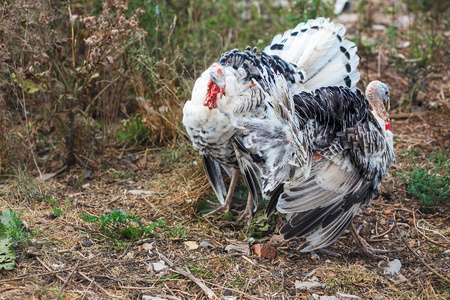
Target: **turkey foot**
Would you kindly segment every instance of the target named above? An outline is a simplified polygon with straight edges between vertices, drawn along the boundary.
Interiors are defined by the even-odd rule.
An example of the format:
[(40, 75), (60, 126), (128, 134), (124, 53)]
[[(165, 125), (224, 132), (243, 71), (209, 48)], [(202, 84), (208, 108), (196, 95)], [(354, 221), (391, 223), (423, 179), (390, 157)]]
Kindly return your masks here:
[(358, 246), (362, 252), (371, 257), (385, 259), (386, 257), (382, 255), (378, 255), (377, 253), (379, 253), (384, 254), (388, 252), (387, 250), (372, 248), (367, 246), (368, 244), (358, 233), (355, 227), (354, 226), (353, 222), (350, 222), (349, 229), (353, 236)]
[(232, 198), (237, 182), (239, 174), (239, 169), (233, 169), (232, 171), (232, 175), (231, 180), (226, 199), (225, 200), (224, 204), (215, 203), (215, 202), (208, 201), (206, 202), (214, 206), (217, 206), (218, 208), (206, 214), (205, 215), (205, 216), (209, 216), (214, 215), (218, 213), (224, 212), (225, 213), (229, 211), (231, 206)]
[(237, 223), (241, 222), (244, 218), (248, 218), (247, 224), (249, 228), (253, 218), (254, 200), (252, 195), (249, 191), (248, 196), (248, 198), (245, 210), (244, 211), (240, 213), (240, 218), (239, 216)]

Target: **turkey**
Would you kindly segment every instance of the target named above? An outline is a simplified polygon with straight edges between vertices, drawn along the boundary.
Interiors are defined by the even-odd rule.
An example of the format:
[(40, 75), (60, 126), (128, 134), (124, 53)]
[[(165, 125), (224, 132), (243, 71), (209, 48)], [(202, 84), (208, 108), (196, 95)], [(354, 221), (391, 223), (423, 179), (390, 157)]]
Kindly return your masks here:
[[(345, 26), (320, 18), (298, 24), (295, 28), (274, 37), (271, 44), (258, 55), (255, 48), (251, 51), (249, 47), (243, 52), (235, 50), (224, 53), (219, 61), (203, 72), (194, 85), (191, 99), (186, 102), (183, 111), (183, 123), (194, 147), (199, 150), (208, 179), (221, 205), (214, 213), (228, 211), (232, 201), (232, 197), (240, 172), (249, 189), (248, 199), (246, 208), (240, 219), (247, 217), (251, 220), (253, 209), (258, 203), (258, 189), (262, 185), (259, 165), (252, 164), (244, 165), (238, 163), (247, 161), (236, 156), (242, 146), (241, 132), (235, 125), (235, 119), (263, 121), (273, 116), (268, 116), (268, 103), (273, 101), (270, 91), (277, 82), (284, 87), (283, 92), (288, 94), (314, 90), (319, 87), (328, 85), (345, 86), (354, 90), (360, 76), (356, 69), (359, 63), (355, 44), (345, 39)], [(227, 193), (222, 176), (221, 167), (232, 177)], [(251, 161), (259, 161), (259, 156), (253, 156)]]
[[(302, 92), (289, 98), (283, 96), (273, 97), (271, 105), (276, 116), (267, 120), (250, 120), (243, 118), (235, 120), (235, 125), (241, 132), (243, 143), (242, 152), (237, 155), (246, 160), (246, 164), (259, 166), (263, 185), (263, 196), (270, 201), (265, 211), (269, 215), (276, 210), (287, 215), (287, 223), (279, 230), (285, 239), (312, 234), (307, 237), (309, 245), (301, 251), (311, 251), (325, 247), (333, 243), (349, 225), (356, 240), (360, 241), (351, 222), (361, 205), (368, 204), (370, 200), (377, 198), (382, 180), (389, 168), (394, 162), (393, 137), (387, 111), (390, 107), (389, 90), (387, 86), (379, 81), (373, 81), (367, 86), (366, 97), (358, 90), (354, 92), (345, 87), (325, 87), (317, 89), (314, 93)], [(357, 243), (369, 254), (376, 256), (376, 250), (365, 247), (364, 243)], [(253, 156), (260, 157), (258, 161), (251, 160)]]

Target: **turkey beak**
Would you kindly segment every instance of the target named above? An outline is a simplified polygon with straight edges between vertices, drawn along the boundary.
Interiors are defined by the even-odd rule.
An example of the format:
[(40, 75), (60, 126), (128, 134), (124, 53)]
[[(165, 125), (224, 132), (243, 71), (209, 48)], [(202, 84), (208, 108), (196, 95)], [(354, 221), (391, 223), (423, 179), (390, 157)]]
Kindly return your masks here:
[(223, 87), (223, 88), (220, 89), (219, 99), (221, 99), (223, 97), (225, 90), (225, 83)]
[(390, 100), (389, 96), (386, 96), (386, 99), (383, 100), (383, 103), (385, 107), (386, 112), (388, 112), (390, 109)]

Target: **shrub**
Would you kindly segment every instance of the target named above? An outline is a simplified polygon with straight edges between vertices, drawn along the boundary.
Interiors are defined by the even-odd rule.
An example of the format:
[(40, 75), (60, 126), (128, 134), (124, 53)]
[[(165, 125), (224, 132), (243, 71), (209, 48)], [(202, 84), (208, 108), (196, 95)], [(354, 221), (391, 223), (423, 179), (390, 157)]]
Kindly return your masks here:
[(440, 202), (448, 201), (450, 198), (450, 160), (447, 153), (434, 150), (429, 157), (425, 166), (419, 166), (415, 164), (413, 167), (413, 171), (407, 173), (402, 177), (407, 185), (407, 191), (418, 198), (419, 200), (427, 205), (434, 205)]

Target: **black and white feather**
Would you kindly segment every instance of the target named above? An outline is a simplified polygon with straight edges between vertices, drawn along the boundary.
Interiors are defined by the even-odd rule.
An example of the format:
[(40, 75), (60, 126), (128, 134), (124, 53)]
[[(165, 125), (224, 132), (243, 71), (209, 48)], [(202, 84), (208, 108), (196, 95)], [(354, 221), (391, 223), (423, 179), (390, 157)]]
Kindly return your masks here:
[[(242, 52), (235, 50), (224, 53), (218, 63), (214, 64), (199, 77), (194, 86), (191, 99), (187, 101), (183, 109), (183, 123), (194, 147), (200, 151), (208, 178), (219, 200), (223, 203), (226, 194), (219, 165), (228, 169), (240, 169), (246, 183), (252, 185), (250, 191), (255, 194), (261, 182), (260, 165), (264, 160), (255, 153), (245, 151), (241, 146), (246, 144), (249, 137), (242, 134), (239, 122), (246, 122), (255, 126), (263, 126), (272, 122), (274, 127), (266, 130), (276, 139), (277, 130), (292, 130), (293, 123), (284, 127), (279, 124), (285, 120), (280, 120), (273, 110), (280, 97), (292, 101), (292, 95), (304, 91), (312, 91), (325, 85), (346, 86), (354, 91), (360, 75), (356, 68), (359, 62), (355, 44), (345, 39), (345, 29), (343, 25), (336, 24), (322, 17), (299, 25), (281, 35), (275, 36), (271, 44), (260, 54), (249, 48)], [(297, 151), (293, 160), (298, 160), (305, 165), (306, 154)], [(300, 135), (295, 137), (293, 143), (302, 143)], [(243, 163), (247, 161), (257, 161), (259, 158), (260, 162), (255, 165)], [(285, 149), (284, 155), (291, 155), (292, 149)], [(292, 114), (293, 107), (285, 107)], [(253, 194), (256, 202), (259, 195)], [(245, 160), (249, 154), (252, 160)], [(289, 172), (283, 169), (276, 172)], [(268, 159), (273, 159), (269, 154)]]
[[(388, 89), (384, 84), (377, 82), (370, 86), (381, 93), (370, 92), (370, 97), (381, 97), (378, 99), (367, 99), (359, 90), (353, 91), (345, 87), (328, 87), (317, 89), (314, 93), (302, 92), (292, 97), (295, 113), (295, 121), (287, 108), (283, 114), (274, 109), (280, 121), (264, 125), (242, 119), (235, 124), (243, 133), (246, 148), (263, 158), (266, 163), (261, 169), (264, 197), (270, 201), (265, 212), (269, 215), (276, 210), (287, 215), (288, 222), (280, 229), (285, 238), (299, 237), (312, 233), (307, 239), (310, 245), (301, 251), (309, 251), (328, 246), (336, 240), (348, 226), (361, 205), (377, 197), (383, 178), (394, 161), (393, 136), (388, 123), (371, 107), (374, 102), (387, 101)], [(300, 157), (305, 159), (294, 159)]]

